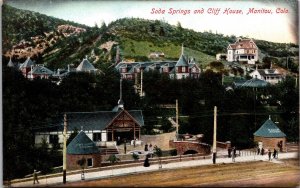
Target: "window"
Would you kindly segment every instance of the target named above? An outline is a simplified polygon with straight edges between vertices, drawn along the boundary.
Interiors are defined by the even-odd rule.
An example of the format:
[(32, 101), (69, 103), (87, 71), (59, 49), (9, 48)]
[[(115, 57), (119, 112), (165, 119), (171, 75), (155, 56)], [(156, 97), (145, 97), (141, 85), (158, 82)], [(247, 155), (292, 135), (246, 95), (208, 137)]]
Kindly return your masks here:
[(89, 167), (93, 167), (93, 159), (92, 158), (88, 158), (87, 161), (87, 166)]
[(186, 67), (182, 67), (182, 72), (186, 72)]
[(126, 68), (122, 68), (122, 72), (126, 72)]
[(252, 56), (252, 59), (254, 59), (254, 56)]
[(52, 144), (57, 144), (58, 142), (58, 135), (50, 135), (49, 138), (49, 143)]
[(93, 140), (94, 142), (99, 141), (101, 141), (101, 133), (93, 133)]

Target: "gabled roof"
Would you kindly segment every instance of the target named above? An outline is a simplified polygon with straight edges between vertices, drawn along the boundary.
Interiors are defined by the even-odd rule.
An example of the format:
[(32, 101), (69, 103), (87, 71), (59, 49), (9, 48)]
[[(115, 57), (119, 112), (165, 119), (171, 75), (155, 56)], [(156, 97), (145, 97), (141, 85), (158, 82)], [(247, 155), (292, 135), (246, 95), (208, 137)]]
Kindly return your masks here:
[(254, 136), (267, 137), (272, 137), (276, 138), (281, 137), (286, 137), (286, 133), (285, 135), (275, 124), (271, 119), (267, 119), (269, 120), (266, 120), (262, 126), (254, 133)]
[(100, 150), (90, 138), (82, 131), (80, 131), (76, 137), (71, 141), (67, 147), (67, 154), (89, 154), (100, 153)]
[[(68, 130), (74, 130), (74, 129), (87, 131), (96, 130), (104, 130), (112, 120), (118, 116), (123, 110), (119, 110), (117, 111), (107, 111), (85, 112), (71, 112), (67, 113), (68, 126)], [(144, 126), (144, 122), (143, 115), (141, 110), (131, 110), (127, 111), (135, 120), (140, 126)], [(42, 131), (63, 131), (63, 118), (61, 117), (56, 118), (58, 119), (53, 119), (51, 123), (52, 124), (56, 124), (59, 126), (51, 128), (46, 128)]]
[(94, 66), (85, 58), (84, 60), (83, 58), (83, 60), (76, 69), (78, 71), (92, 71), (96, 70)]
[(31, 73), (34, 74), (39, 74), (48, 75), (52, 75), (54, 72), (47, 68), (43, 66), (37, 66), (33, 67), (32, 71), (29, 72), (30, 75)]
[(239, 39), (233, 44), (229, 44), (228, 49), (250, 49), (257, 48), (257, 47), (255, 43), (252, 39)]
[(35, 65), (35, 64), (30, 58), (29, 56), (26, 61), (20, 66), (20, 70), (22, 68), (29, 68), (33, 65)]
[(170, 63), (166, 63), (162, 65), (160, 66), (162, 67), (174, 67), (174, 63), (168, 62)]
[(268, 82), (267, 82), (263, 80), (261, 80), (257, 78), (252, 78), (252, 79), (245, 81), (238, 81), (234, 82), (235, 86), (238, 87), (251, 87), (255, 88), (264, 87), (268, 85)]
[(177, 67), (182, 66), (188, 66), (188, 62), (182, 53), (181, 55), (175, 66)]
[(257, 70), (261, 76), (283, 76), (276, 71), (277, 70), (271, 69), (257, 69)]

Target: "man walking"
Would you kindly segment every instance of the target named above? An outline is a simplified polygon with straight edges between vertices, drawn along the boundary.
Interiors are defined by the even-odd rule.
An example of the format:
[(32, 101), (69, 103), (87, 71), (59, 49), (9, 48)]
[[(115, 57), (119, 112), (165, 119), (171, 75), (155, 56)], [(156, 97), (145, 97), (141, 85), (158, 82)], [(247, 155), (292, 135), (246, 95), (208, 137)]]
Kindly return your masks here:
[(268, 152), (269, 162), (271, 159), (271, 150), (269, 148)]
[(36, 180), (39, 185), (38, 177), (37, 173), (38, 174), (36, 170), (35, 169), (33, 173), (33, 177), (34, 181), (33, 184), (35, 184)]

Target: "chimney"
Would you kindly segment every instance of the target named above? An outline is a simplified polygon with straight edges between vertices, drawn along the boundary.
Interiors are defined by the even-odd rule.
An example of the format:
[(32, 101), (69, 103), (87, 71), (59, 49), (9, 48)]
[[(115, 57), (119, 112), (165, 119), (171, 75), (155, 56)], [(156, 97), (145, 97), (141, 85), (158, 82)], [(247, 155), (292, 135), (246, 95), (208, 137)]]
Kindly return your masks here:
[(68, 63), (68, 72), (70, 72), (70, 65)]
[(60, 75), (60, 69), (57, 69), (57, 74)]

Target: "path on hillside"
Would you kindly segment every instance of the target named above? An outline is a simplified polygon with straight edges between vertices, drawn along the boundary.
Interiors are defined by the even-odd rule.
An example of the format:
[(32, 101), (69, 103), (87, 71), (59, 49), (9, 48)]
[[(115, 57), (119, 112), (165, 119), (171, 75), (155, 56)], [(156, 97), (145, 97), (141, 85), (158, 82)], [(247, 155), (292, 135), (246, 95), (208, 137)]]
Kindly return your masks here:
[[(158, 165), (154, 164), (149, 167), (138, 166), (130, 167), (119, 169), (115, 169), (105, 170), (94, 172), (89, 172), (85, 173), (85, 180), (92, 180), (102, 178), (106, 178), (108, 177), (122, 175), (135, 173), (155, 171), (159, 170)], [(185, 167), (191, 167), (205, 165), (212, 165), (212, 159), (203, 159), (201, 160), (195, 160), (178, 162), (163, 164), (163, 169), (173, 169)], [(235, 163), (239, 162), (258, 161), (268, 161), (267, 155), (262, 156), (253, 155), (255, 156), (244, 156), (236, 158)], [(62, 184), (62, 176), (58, 177), (54, 177), (45, 179), (40, 179), (40, 184), (35, 184), (35, 186), (47, 186), (57, 184)], [(280, 159), (298, 158), (298, 152), (292, 152), (290, 153), (280, 153)], [(12, 182), (11, 187), (33, 186), (33, 182), (31, 178), (28, 181), (16, 183)], [(76, 174), (72, 175), (67, 175), (67, 182), (72, 182), (81, 181), (81, 174)], [(226, 163), (233, 163), (231, 158), (217, 158), (217, 164)], [(273, 160), (270, 162), (276, 162), (279, 160)]]

